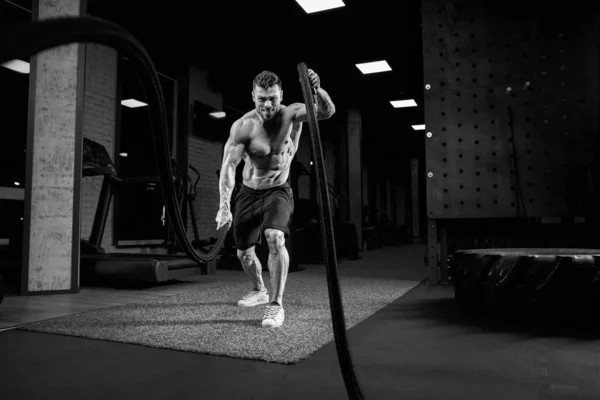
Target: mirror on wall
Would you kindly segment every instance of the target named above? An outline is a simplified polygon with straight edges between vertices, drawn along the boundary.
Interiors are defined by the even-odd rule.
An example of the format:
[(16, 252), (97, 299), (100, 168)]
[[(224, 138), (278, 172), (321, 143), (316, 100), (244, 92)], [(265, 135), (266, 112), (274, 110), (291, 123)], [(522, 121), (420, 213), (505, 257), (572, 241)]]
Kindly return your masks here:
[[(149, 109), (141, 86), (137, 79), (131, 63), (126, 58), (120, 57), (118, 69), (118, 107), (116, 127), (115, 160), (119, 175), (127, 181), (121, 186), (115, 197), (114, 220), (114, 241), (116, 246), (143, 246), (160, 245), (165, 241), (166, 233), (164, 207), (154, 153), (151, 130)], [(162, 88), (166, 109), (170, 143), (173, 144), (173, 134), (175, 130), (175, 116), (177, 81), (163, 74), (159, 74), (160, 83)]]
[[(20, 251), (21, 236), (22, 228), (24, 190), (26, 183), (26, 159), (28, 124), (29, 92), (29, 59), (13, 60), (0, 66), (0, 86), (2, 90), (0, 96), (0, 249), (9, 246), (15, 251)], [(0, 23), (14, 23), (31, 21), (32, 16), (31, 11), (26, 5), (19, 5), (4, 1), (0, 1)]]

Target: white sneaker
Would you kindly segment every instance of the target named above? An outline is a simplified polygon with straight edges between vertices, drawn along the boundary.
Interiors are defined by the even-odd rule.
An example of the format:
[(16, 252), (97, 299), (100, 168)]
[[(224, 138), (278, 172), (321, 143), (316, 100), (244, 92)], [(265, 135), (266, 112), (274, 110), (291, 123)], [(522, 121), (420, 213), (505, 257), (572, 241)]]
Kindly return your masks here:
[(285, 315), (283, 307), (277, 304), (275, 305), (271, 305), (267, 306), (263, 319), (262, 324), (263, 327), (279, 327), (284, 323)]
[(258, 305), (266, 304), (269, 302), (269, 298), (268, 291), (259, 291), (253, 290), (247, 294), (240, 300), (238, 301), (237, 305), (241, 307), (252, 307)]

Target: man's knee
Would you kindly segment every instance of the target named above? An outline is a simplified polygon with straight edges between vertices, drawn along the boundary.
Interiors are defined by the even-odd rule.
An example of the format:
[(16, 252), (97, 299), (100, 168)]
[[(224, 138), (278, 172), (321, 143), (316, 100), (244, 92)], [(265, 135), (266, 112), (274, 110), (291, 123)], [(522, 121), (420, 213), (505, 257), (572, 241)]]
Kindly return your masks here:
[(254, 246), (251, 247), (246, 249), (238, 249), (237, 252), (238, 259), (245, 265), (251, 265), (256, 255), (255, 252)]
[(275, 229), (266, 229), (265, 234), (266, 240), (271, 254), (278, 254), (281, 250), (285, 249), (285, 236), (283, 232), (279, 230)]

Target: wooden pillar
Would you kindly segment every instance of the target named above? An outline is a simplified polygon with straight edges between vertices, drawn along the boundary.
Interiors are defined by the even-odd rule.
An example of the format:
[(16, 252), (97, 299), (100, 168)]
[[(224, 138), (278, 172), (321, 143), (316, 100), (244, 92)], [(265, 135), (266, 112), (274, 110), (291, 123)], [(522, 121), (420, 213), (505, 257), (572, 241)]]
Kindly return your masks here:
[(394, 216), (394, 210), (393, 195), (394, 195), (392, 191), (392, 180), (391, 178), (388, 174), (386, 177), (386, 210), (390, 220), (393, 220)]
[(348, 171), (348, 188), (349, 194), (348, 198), (349, 204), (348, 208), (349, 216), (348, 221), (354, 224), (357, 231), (358, 243), (360, 251), (363, 251), (362, 227), (363, 227), (362, 221), (363, 217), (362, 209), (363, 205), (362, 184), (362, 154), (361, 150), (362, 140), (362, 117), (359, 110), (355, 109), (350, 109), (348, 113), (347, 128), (347, 149)]
[(347, 118), (344, 118), (339, 126), (337, 126), (338, 155), (336, 165), (337, 186), (340, 199), (339, 208), (339, 221), (348, 221), (350, 214), (349, 208), (350, 204), (349, 178), (347, 173), (349, 162), (347, 124)]
[(374, 175), (375, 185), (375, 207), (380, 210), (384, 209), (383, 196), (384, 189), (383, 181), (384, 177), (382, 175), (382, 169), (379, 162), (376, 165), (376, 174)]
[[(84, 86), (85, 44), (71, 44), (46, 50), (30, 58), (30, 97), (27, 153), (23, 260), (21, 294), (50, 293), (71, 293), (79, 291), (80, 192)], [(86, 15), (86, 0), (35, 0), (33, 4), (33, 21), (56, 17)]]
[(395, 205), (395, 214), (396, 228), (399, 229), (406, 226), (406, 191), (404, 186), (396, 187), (395, 200), (396, 204)]
[(362, 169), (362, 198), (363, 206), (370, 206), (369, 197), (370, 190), (373, 190), (370, 188), (369, 173), (369, 166), (365, 164), (363, 164)]

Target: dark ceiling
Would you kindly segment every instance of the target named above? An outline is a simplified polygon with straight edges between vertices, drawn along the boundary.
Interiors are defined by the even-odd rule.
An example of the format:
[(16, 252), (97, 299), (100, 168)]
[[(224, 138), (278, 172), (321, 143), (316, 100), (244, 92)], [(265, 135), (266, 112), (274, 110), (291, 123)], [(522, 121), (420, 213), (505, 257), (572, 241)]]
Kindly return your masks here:
[[(252, 78), (261, 70), (271, 70), (280, 75), (284, 84), (284, 104), (302, 100), (296, 67), (299, 62), (304, 62), (320, 75), (323, 88), (328, 91), (339, 110), (350, 106), (359, 107), (363, 114), (363, 130), (368, 137), (365, 141), (374, 145), (384, 143), (382, 136), (396, 141), (403, 137), (416, 135), (409, 126), (424, 123), (420, 0), (393, 1), (371, 0), (345, 0), (345, 7), (307, 15), (295, 0), (251, 1), (174, 1), (152, 3), (147, 0), (88, 0), (89, 14), (115, 22), (133, 33), (141, 41), (157, 64), (160, 72), (169, 73), (166, 69), (171, 60), (192, 62), (209, 71), (209, 85), (223, 93), (227, 105), (246, 111), (253, 107), (250, 95)], [(354, 64), (383, 59), (389, 63), (393, 71), (377, 74), (363, 75)], [(407, 109), (394, 109), (389, 101), (414, 97), (419, 106)], [(10, 0), (10, 2), (31, 9), (32, 0)]]
[[(153, 57), (174, 59), (185, 57), (210, 70), (210, 85), (224, 93), (226, 102), (244, 110), (252, 108), (250, 94), (252, 78), (260, 71), (267, 69), (278, 73), (284, 82), (285, 102), (302, 101), (296, 66), (301, 61), (320, 75), (323, 87), (341, 107), (359, 106), (367, 118), (378, 122), (378, 126), (388, 127), (393, 124), (394, 131), (410, 129), (410, 125), (423, 123), (421, 26), (420, 1), (345, 0), (345, 7), (307, 15), (294, 0), (281, 0), (265, 2), (243, 1), (190, 2), (174, 1), (152, 4), (146, 0), (119, 1), (113, 0), (90, 0), (89, 12), (124, 26), (138, 36)], [(378, 74), (364, 75), (355, 67), (355, 63), (373, 61), (386, 59), (394, 71)], [(414, 97), (420, 107), (411, 109), (394, 109), (388, 101)]]
[[(138, 37), (159, 65), (159, 71), (166, 73), (170, 60), (191, 61), (209, 71), (209, 85), (224, 94), (226, 105), (243, 110), (252, 108), (250, 93), (252, 77), (266, 68), (277, 73), (284, 79), (284, 104), (302, 100), (296, 69), (297, 63), (304, 62), (321, 76), (323, 88), (329, 92), (339, 109), (354, 105), (362, 110), (365, 137), (375, 139), (367, 143), (386, 146), (389, 140), (401, 145), (422, 147), (422, 136), (412, 131), (410, 125), (424, 123), (422, 42), (420, 0), (393, 1), (387, 0), (345, 0), (345, 7), (307, 15), (294, 0), (250, 1), (188, 1), (176, 0), (152, 3), (147, 0), (87, 0), (89, 13), (120, 24)], [(559, 17), (565, 13), (565, 7), (559, 4), (541, 9), (532, 1), (507, 0), (485, 6), (507, 17), (523, 18), (551, 12)], [(355, 63), (386, 59), (394, 71), (362, 76)], [(388, 101), (413, 97), (420, 106), (406, 109), (393, 109)], [(9, 0), (26, 8), (31, 9), (31, 0)], [(405, 137), (418, 140), (407, 144)]]

